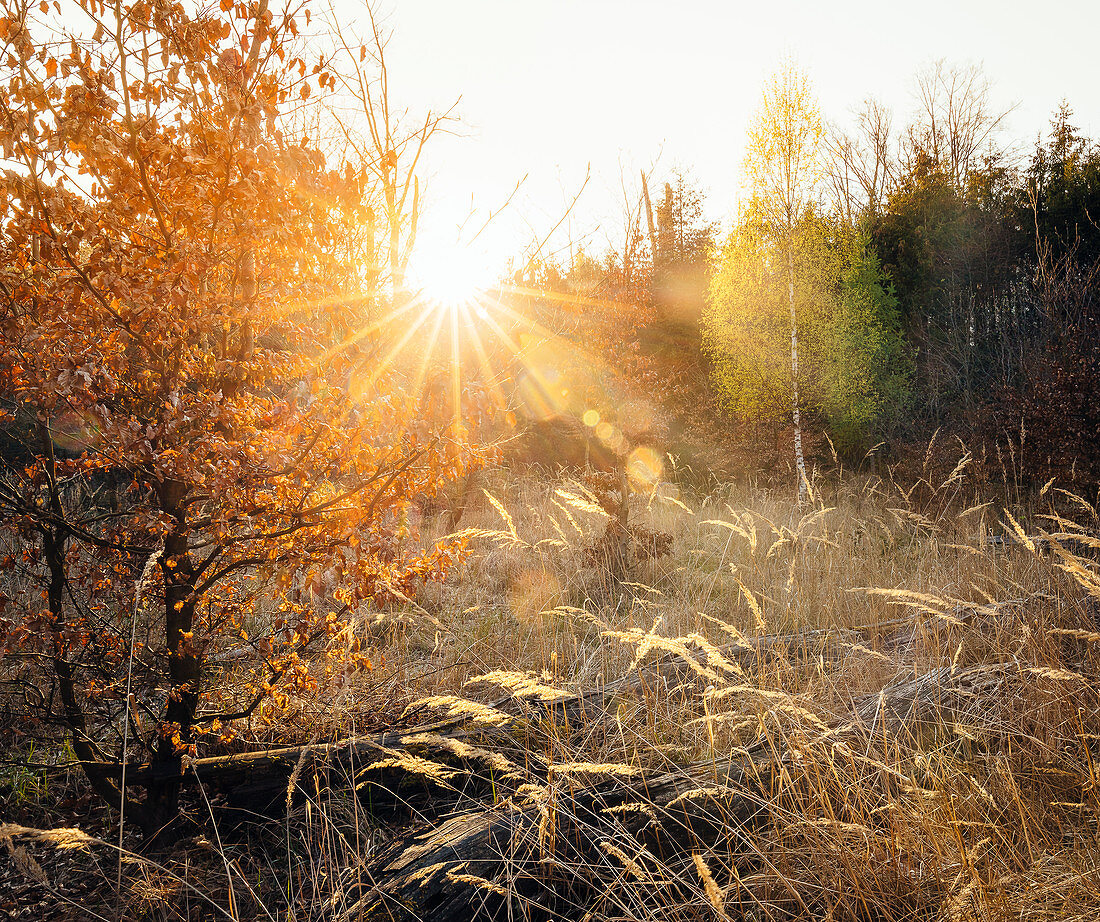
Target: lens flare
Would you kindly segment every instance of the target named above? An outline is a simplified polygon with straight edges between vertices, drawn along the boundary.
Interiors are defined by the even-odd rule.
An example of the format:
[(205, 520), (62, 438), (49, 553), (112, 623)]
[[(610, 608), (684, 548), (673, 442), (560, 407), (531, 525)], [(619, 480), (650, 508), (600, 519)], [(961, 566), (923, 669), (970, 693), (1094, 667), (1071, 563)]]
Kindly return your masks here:
[(633, 451), (627, 460), (627, 472), (634, 487), (650, 490), (660, 483), (664, 475), (664, 465), (661, 457), (653, 448), (646, 446), (640, 446)]

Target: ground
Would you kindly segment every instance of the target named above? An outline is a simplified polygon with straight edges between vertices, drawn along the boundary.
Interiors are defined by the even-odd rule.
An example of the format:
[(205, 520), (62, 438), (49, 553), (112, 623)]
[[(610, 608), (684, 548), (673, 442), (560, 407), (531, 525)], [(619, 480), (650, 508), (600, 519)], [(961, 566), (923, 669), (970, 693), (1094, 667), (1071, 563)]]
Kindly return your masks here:
[[(0, 887), (0, 910), (19, 918), (190, 918), (350, 919), (390, 915), (440, 880), (454, 893), (434, 905), (521, 919), (542, 912), (589, 918), (1100, 919), (1100, 842), (1097, 837), (1100, 644), (1094, 506), (1057, 486), (1012, 507), (990, 500), (962, 452), (903, 485), (869, 474), (831, 472), (818, 477), (811, 505), (799, 510), (789, 491), (744, 484), (700, 488), (676, 484), (671, 472), (633, 486), (627, 527), (609, 554), (607, 498), (582, 477), (490, 470), (463, 520), (476, 552), (461, 570), (396, 610), (373, 614), (360, 626), (377, 652), (375, 671), (352, 678), (337, 700), (292, 700), (281, 741), (302, 743), (395, 730), (392, 755), (345, 782), (299, 770), (285, 816), (233, 829), (216, 824), (170, 851), (119, 862), (116, 819), (96, 809), (75, 776), (30, 765), (7, 767), (7, 819), (37, 830), (76, 826), (99, 843), (55, 832), (52, 839), (9, 825), (1, 834), (10, 856)], [(453, 817), (449, 839), (475, 850), (474, 818), (492, 828), (506, 815), (517, 838), (511, 862), (490, 850), (475, 862), (438, 865), (414, 887), (398, 880), (403, 842)], [(670, 808), (659, 791), (706, 800), (710, 833), (686, 812), (687, 839), (658, 831)], [(222, 804), (192, 791), (193, 807), (217, 814)], [(447, 727), (411, 737), (414, 729), (449, 716)], [(424, 541), (443, 525), (429, 518), (418, 525)], [(579, 811), (593, 797), (604, 813)], [(418, 847), (440, 846), (431, 833)]]

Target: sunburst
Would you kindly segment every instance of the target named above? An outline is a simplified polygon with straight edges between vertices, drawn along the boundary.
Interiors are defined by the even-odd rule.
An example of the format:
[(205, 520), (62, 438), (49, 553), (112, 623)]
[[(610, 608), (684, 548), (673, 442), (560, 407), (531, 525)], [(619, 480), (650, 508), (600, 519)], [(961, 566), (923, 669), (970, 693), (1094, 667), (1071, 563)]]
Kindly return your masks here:
[(360, 353), (350, 372), (349, 386), (358, 400), (372, 400), (391, 372), (403, 379), (406, 392), (427, 394), (434, 389), (443, 389), (445, 411), (456, 424), (463, 423), (463, 400), (472, 387), (490, 395), (491, 402), (501, 409), (516, 406), (525, 416), (544, 417), (573, 411), (582, 381), (563, 374), (566, 366), (592, 368), (591, 379), (603, 358), (593, 355), (566, 330), (550, 330), (522, 306), (525, 301), (558, 302), (567, 308), (601, 311), (609, 307), (609, 302), (567, 294), (556, 294), (499, 282), (473, 250), (459, 248), (422, 257), (410, 269), (408, 286), (394, 297), (389, 310), (364, 324), (326, 352), (322, 362), (354, 348)]
[(411, 286), (425, 303), (447, 309), (463, 306), (477, 305), (480, 297), (494, 285), (493, 273), (482, 256), (472, 249), (458, 247), (451, 249), (442, 249), (422, 257), (411, 271)]

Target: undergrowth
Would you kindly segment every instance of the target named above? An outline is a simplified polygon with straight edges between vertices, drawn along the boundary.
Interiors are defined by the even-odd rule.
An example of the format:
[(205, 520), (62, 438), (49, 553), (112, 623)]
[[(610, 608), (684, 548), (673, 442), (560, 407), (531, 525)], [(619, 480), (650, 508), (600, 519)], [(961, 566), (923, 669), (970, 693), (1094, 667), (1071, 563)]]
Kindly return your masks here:
[[(1009, 508), (976, 495), (964, 453), (955, 466), (904, 487), (875, 477), (848, 476), (813, 484), (812, 506), (799, 510), (788, 496), (746, 486), (691, 496), (667, 481), (635, 484), (629, 504), (630, 534), (601, 556), (616, 516), (589, 483), (549, 477), (491, 477), (463, 523), (477, 552), (460, 574), (393, 611), (365, 613), (359, 628), (380, 654), (362, 689), (383, 697), (405, 727), (449, 717), (468, 721), (461, 733), (408, 733), (400, 750), (340, 782), (295, 773), (282, 821), (219, 834), (219, 826), (172, 854), (142, 857), (74, 831), (4, 826), (0, 838), (34, 891), (64, 912), (69, 878), (50, 867), (55, 845), (80, 852), (103, 897), (80, 905), (101, 918), (365, 919), (402, 917), (383, 876), (404, 837), (456, 816), (530, 816), (529, 838), (498, 860), (436, 869), (482, 913), (502, 918), (681, 919), (1100, 920), (1100, 670), (1100, 523), (1093, 500), (1048, 484), (1039, 496)], [(351, 683), (344, 698), (321, 707), (293, 701), (286, 736), (314, 741), (355, 734), (363, 699)], [(686, 802), (704, 805), (711, 833), (667, 836), (663, 831)], [(21, 798), (38, 789), (23, 770), (8, 785)], [(380, 778), (403, 778), (382, 810)], [(646, 792), (675, 789), (672, 802)], [(603, 811), (580, 809), (593, 796)], [(423, 521), (423, 541), (439, 526)]]

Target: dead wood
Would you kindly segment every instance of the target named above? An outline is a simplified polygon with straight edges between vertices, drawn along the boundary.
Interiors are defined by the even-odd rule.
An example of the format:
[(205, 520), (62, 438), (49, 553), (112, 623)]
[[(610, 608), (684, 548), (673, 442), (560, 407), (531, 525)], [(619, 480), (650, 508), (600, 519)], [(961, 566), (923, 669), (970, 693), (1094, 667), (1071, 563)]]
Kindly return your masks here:
[[(223, 795), (238, 808), (267, 816), (285, 799), (287, 785), (294, 771), (314, 783), (341, 784), (361, 782), (363, 771), (376, 762), (398, 760), (403, 753), (413, 753), (455, 766), (463, 763), (446, 741), (464, 739), (477, 728), (469, 715), (417, 725), (409, 730), (328, 743), (285, 747), (193, 759), (186, 763), (183, 784), (198, 784)], [(593, 719), (606, 712), (610, 702), (617, 697), (683, 682), (731, 667), (747, 669), (780, 656), (796, 659), (823, 657), (831, 659), (862, 638), (857, 631), (812, 630), (797, 633), (750, 638), (712, 650), (685, 649), (677, 653), (663, 653), (618, 679), (594, 689), (548, 697), (519, 697), (508, 694), (487, 705), (489, 712), (499, 715), (498, 728), (513, 724), (516, 720), (564, 722)], [(166, 780), (168, 768), (144, 764), (125, 767), (126, 787), (140, 787)], [(117, 763), (96, 763), (87, 767), (92, 772), (116, 782), (123, 780), (123, 766)], [(390, 766), (395, 782), (402, 773), (399, 766)], [(385, 787), (377, 775), (375, 788)], [(377, 807), (385, 800), (374, 800)]]
[[(697, 680), (705, 684), (718, 674), (728, 679), (734, 669), (747, 671), (781, 657), (792, 661), (823, 658), (829, 662), (841, 657), (871, 629), (814, 630), (744, 639), (716, 648), (681, 648), (674, 652), (664, 652), (616, 680), (593, 689), (547, 697), (508, 694), (482, 707), (481, 714), (494, 716), (489, 722), (461, 713), (454, 718), (424, 723), (403, 731), (327, 743), (285, 747), (195, 759), (185, 763), (183, 786), (201, 785), (219, 806), (220, 816), (234, 821), (280, 817), (289, 803), (287, 790), (298, 786), (311, 793), (319, 787), (354, 787), (371, 812), (379, 818), (400, 814), (424, 820), (444, 810), (455, 810), (463, 800), (498, 793), (498, 779), (486, 770), (485, 749), (472, 756), (464, 753), (463, 743), (533, 723), (586, 724), (604, 718), (615, 701), (626, 695), (652, 693)], [(142, 763), (125, 767), (125, 787), (141, 787), (166, 780), (166, 768)], [(116, 783), (123, 781), (123, 766), (117, 763), (96, 763), (87, 770)], [(530, 753), (524, 753), (525, 771), (532, 778), (546, 778), (547, 767)], [(444, 768), (438, 777), (416, 770), (419, 758)]]

